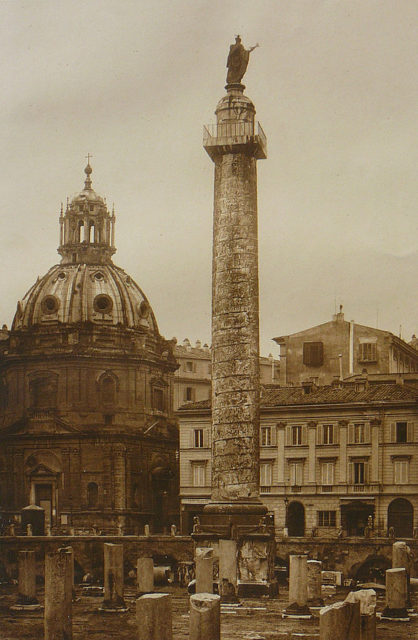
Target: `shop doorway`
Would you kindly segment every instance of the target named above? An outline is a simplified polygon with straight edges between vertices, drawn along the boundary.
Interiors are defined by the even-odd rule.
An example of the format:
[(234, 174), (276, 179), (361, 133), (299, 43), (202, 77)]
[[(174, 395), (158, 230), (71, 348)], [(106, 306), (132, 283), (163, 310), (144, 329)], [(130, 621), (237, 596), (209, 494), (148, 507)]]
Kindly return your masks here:
[(409, 500), (402, 498), (397, 498), (391, 502), (388, 508), (388, 528), (393, 527), (395, 531), (395, 537), (402, 538), (404, 537), (409, 538), (413, 538), (413, 507)]
[(352, 537), (359, 537), (364, 536), (364, 531), (370, 516), (374, 519), (374, 505), (361, 502), (353, 502), (342, 506), (341, 507), (341, 519), (342, 527), (346, 532), (347, 536)]
[(303, 504), (297, 501), (289, 503), (288, 510), (288, 533), (289, 537), (303, 537), (305, 534), (305, 510)]

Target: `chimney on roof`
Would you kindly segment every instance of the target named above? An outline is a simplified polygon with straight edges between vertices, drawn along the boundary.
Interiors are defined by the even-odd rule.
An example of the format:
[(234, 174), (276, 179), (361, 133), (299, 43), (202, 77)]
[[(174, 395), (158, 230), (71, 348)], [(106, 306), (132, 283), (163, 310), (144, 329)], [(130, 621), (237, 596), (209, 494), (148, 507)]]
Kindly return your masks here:
[(312, 392), (316, 386), (314, 382), (311, 380), (306, 380), (308, 381), (303, 381), (301, 384), (304, 394), (307, 395), (311, 393), (313, 393)]
[(343, 322), (344, 320), (343, 305), (341, 304), (339, 308), (339, 313), (334, 314), (333, 317), (333, 321), (338, 322)]

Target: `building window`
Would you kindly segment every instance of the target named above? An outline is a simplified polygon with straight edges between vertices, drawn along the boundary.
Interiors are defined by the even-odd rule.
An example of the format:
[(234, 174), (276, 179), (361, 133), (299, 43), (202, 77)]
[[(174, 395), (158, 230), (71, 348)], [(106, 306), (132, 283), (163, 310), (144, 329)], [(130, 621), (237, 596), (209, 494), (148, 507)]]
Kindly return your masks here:
[(407, 426), (407, 422), (397, 422), (396, 425), (396, 442), (399, 443), (405, 443), (408, 441)]
[(317, 511), (317, 523), (319, 527), (336, 527), (336, 511)]
[(398, 485), (399, 484), (409, 484), (409, 459), (400, 459), (398, 460), (394, 460), (394, 484)]
[(200, 429), (194, 429), (193, 440), (195, 449), (196, 448), (200, 448), (204, 447), (204, 433), (203, 429), (198, 428)]
[(185, 364), (185, 371), (190, 372), (194, 372), (194, 365), (193, 361), (186, 361)]
[(374, 342), (365, 342), (359, 344), (359, 362), (377, 362), (377, 344)]
[(353, 442), (356, 444), (364, 443), (365, 441), (365, 427), (364, 423), (355, 423), (354, 426), (354, 438)]
[(194, 401), (195, 397), (195, 391), (193, 387), (186, 387), (185, 389), (184, 400), (187, 402)]
[(291, 444), (294, 445), (301, 445), (302, 443), (302, 427), (301, 425), (291, 426)]
[(332, 487), (335, 482), (334, 476), (335, 468), (335, 462), (322, 462), (321, 467), (321, 485), (324, 487)]
[(106, 375), (100, 379), (100, 388), (101, 400), (103, 404), (108, 405), (112, 405), (116, 403), (116, 399), (117, 385), (116, 381), (114, 377), (109, 375)]
[(353, 464), (353, 468), (354, 484), (358, 484), (362, 485), (365, 484), (365, 463), (363, 462), (354, 462)]
[(87, 487), (87, 500), (88, 506), (89, 508), (93, 508), (97, 506), (98, 502), (98, 485), (94, 482), (90, 482)]
[(299, 461), (295, 462), (290, 462), (290, 486), (303, 486), (303, 462)]
[(272, 462), (261, 462), (260, 465), (260, 482), (261, 492), (265, 487), (269, 488), (272, 484)]
[(323, 362), (323, 342), (305, 342), (303, 345), (303, 365), (315, 367), (322, 366)]
[(271, 446), (272, 444), (272, 430), (270, 426), (266, 426), (261, 428), (261, 446)]
[(201, 487), (205, 486), (206, 482), (206, 464), (203, 462), (196, 462), (192, 464), (192, 482), (194, 487)]
[(162, 411), (164, 410), (164, 396), (163, 389), (159, 388), (153, 388), (153, 396), (152, 394), (153, 402), (153, 408), (157, 410)]
[(334, 425), (330, 424), (326, 424), (322, 426), (323, 430), (323, 444), (333, 444), (334, 442)]

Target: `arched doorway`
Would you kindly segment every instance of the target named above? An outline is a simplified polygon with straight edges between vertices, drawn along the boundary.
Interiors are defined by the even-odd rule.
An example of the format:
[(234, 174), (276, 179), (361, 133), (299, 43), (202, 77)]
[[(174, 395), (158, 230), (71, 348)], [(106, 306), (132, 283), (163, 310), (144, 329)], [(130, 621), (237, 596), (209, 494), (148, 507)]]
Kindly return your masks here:
[(295, 501), (289, 504), (288, 509), (288, 533), (290, 537), (303, 537), (305, 534), (305, 512), (303, 504), (299, 502)]
[(409, 500), (402, 498), (395, 498), (390, 504), (388, 508), (388, 528), (393, 527), (395, 531), (395, 537), (400, 537), (413, 538), (413, 507)]

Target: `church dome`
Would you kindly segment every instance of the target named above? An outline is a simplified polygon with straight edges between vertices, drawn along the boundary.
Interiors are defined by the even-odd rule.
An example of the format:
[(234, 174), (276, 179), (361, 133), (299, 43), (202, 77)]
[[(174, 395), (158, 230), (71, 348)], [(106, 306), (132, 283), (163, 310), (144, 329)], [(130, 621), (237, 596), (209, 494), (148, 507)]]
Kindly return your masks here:
[(54, 266), (34, 284), (18, 304), (13, 324), (13, 330), (24, 330), (32, 327), (45, 328), (55, 324), (69, 325), (90, 323), (94, 326), (128, 328), (158, 334), (158, 327), (152, 310), (144, 294), (135, 282), (120, 268), (113, 264), (112, 257), (116, 250), (114, 245), (115, 219), (114, 210), (108, 210), (104, 199), (93, 191), (91, 177), (92, 169), (89, 162), (84, 171), (86, 176), (83, 189), (67, 203), (66, 212), (61, 207), (60, 224), (60, 244), (58, 251), (62, 257), (61, 264)]
[(13, 323), (13, 330), (27, 329), (33, 326), (47, 326), (54, 322), (70, 325), (89, 322), (96, 325), (132, 328), (141, 328), (158, 334), (158, 327), (150, 305), (143, 292), (124, 270), (110, 263), (98, 265), (80, 263), (54, 265), (47, 274), (38, 280), (19, 303)]

